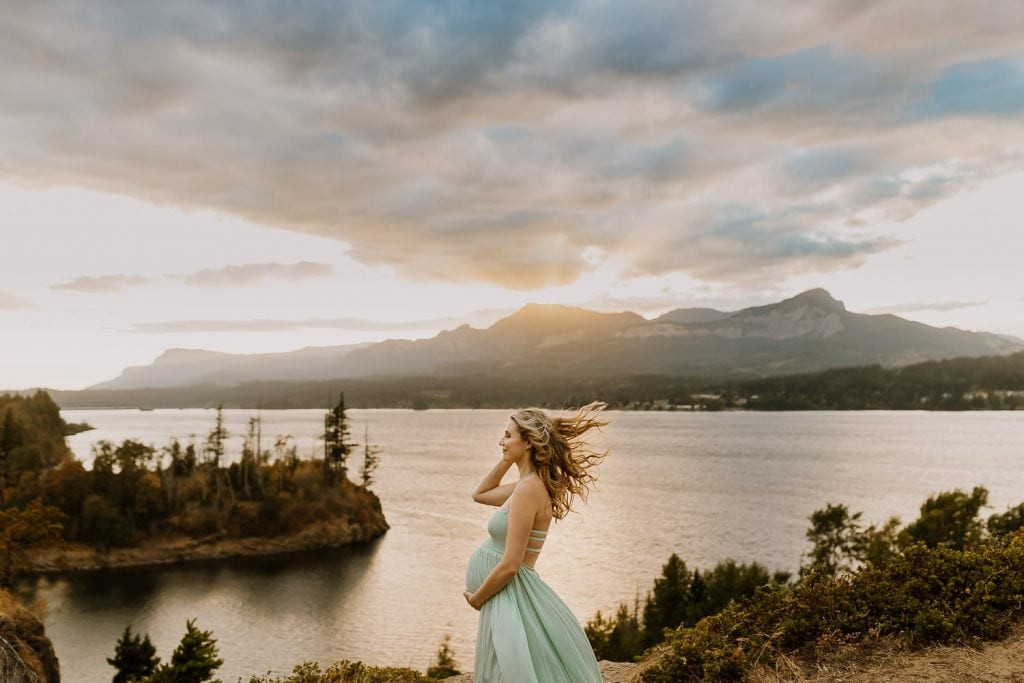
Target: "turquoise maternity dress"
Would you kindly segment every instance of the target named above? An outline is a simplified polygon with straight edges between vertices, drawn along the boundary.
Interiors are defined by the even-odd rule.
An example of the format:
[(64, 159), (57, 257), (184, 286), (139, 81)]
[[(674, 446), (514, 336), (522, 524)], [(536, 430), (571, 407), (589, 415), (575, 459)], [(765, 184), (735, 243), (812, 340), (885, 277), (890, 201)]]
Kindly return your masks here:
[[(526, 564), (521, 564), (512, 580), (481, 607), (475, 653), (475, 680), (479, 683), (600, 683), (601, 676), (592, 648), (576, 617), (547, 584), (542, 581), (537, 572)], [(502, 506), (491, 517), (487, 526), (489, 537), (471, 556), (467, 571), (466, 583), (468, 591), (475, 592), (503, 556), (508, 525), (508, 510)], [(547, 532), (533, 529), (530, 539), (542, 542)]]

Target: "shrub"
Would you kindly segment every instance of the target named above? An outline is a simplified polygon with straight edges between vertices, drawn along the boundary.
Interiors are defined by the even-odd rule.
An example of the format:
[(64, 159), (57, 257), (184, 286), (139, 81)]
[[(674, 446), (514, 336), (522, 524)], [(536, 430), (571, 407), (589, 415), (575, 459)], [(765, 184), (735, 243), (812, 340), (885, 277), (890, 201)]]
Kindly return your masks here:
[(436, 662), (434, 666), (427, 669), (427, 677), (440, 679), (457, 675), (461, 673), (456, 667), (456, 663), (454, 657), (454, 653), (450, 647), (450, 634), (446, 633), (436, 656)]
[(292, 674), (285, 678), (273, 677), (269, 674), (262, 676), (251, 676), (248, 683), (429, 683), (433, 680), (412, 669), (395, 667), (378, 667), (368, 666), (362, 663), (343, 660), (332, 665), (323, 672), (317, 663), (305, 662), (294, 667)]
[(670, 635), (670, 652), (660, 664), (644, 674), (643, 680), (652, 683), (682, 680), (741, 680), (757, 662), (768, 664), (784, 652), (808, 653), (820, 642), (840, 638), (845, 642), (868, 642), (880, 636), (900, 637), (912, 648), (934, 643), (973, 642), (1004, 637), (1013, 621), (1024, 617), (1024, 534), (1016, 534), (968, 549), (913, 545), (881, 567), (868, 566), (848, 576), (833, 577), (826, 572), (812, 572), (799, 585), (761, 588), (752, 598), (732, 604), (716, 616), (705, 618), (693, 628), (680, 628)]

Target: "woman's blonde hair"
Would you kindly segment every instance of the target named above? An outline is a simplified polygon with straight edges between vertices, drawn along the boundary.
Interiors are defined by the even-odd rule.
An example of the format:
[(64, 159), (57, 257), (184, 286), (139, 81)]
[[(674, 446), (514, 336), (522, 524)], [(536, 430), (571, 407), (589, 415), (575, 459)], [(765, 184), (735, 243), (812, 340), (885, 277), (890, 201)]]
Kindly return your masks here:
[(574, 415), (567, 417), (551, 417), (544, 410), (532, 407), (517, 411), (510, 418), (519, 427), (521, 438), (531, 446), (531, 458), (538, 475), (547, 488), (552, 504), (554, 518), (561, 519), (571, 510), (574, 498), (578, 496), (585, 502), (596, 479), (594, 468), (607, 456), (608, 452), (595, 450), (582, 438), (589, 430), (607, 425), (611, 421), (598, 416), (607, 404), (600, 402), (593, 402), (578, 409)]

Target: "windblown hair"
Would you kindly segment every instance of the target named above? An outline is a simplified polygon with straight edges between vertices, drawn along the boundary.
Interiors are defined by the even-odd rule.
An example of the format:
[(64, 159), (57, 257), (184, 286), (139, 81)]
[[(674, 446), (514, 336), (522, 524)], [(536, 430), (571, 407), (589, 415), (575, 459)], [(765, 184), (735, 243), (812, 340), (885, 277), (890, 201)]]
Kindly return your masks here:
[(607, 405), (601, 402), (594, 402), (582, 407), (571, 417), (552, 417), (539, 408), (528, 408), (517, 411), (511, 417), (520, 430), (521, 438), (530, 445), (532, 461), (540, 478), (547, 488), (552, 504), (554, 518), (561, 519), (571, 510), (574, 498), (578, 497), (585, 501), (596, 480), (595, 467), (607, 456), (608, 452), (594, 449), (582, 437), (592, 429), (600, 428), (610, 423), (610, 419), (601, 419), (599, 414)]

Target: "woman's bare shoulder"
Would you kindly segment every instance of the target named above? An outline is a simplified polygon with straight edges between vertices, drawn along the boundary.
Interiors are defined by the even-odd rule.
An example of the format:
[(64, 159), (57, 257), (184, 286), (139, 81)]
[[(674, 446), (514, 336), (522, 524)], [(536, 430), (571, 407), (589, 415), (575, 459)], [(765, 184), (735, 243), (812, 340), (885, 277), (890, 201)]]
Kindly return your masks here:
[(523, 479), (517, 483), (512, 495), (520, 499), (526, 499), (535, 502), (546, 501), (548, 497), (547, 489), (543, 482), (538, 476), (534, 475)]

